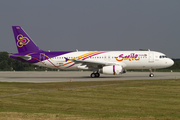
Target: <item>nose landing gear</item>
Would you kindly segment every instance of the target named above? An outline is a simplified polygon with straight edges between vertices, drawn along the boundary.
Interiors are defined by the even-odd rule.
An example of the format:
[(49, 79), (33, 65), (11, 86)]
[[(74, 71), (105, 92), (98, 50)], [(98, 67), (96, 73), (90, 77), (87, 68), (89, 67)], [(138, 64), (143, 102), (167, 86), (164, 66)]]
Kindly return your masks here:
[(149, 69), (150, 72), (149, 77), (154, 77), (154, 74), (153, 74), (151, 69)]
[(150, 72), (149, 77), (154, 77), (154, 75), (155, 74), (151, 73)]

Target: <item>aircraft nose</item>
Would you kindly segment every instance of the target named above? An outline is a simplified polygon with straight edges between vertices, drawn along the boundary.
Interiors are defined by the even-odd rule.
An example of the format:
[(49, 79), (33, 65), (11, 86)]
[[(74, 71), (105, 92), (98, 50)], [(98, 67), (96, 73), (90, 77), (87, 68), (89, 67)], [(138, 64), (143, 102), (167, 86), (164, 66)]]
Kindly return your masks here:
[(171, 66), (174, 64), (174, 61), (171, 59), (169, 59), (167, 63), (170, 67)]

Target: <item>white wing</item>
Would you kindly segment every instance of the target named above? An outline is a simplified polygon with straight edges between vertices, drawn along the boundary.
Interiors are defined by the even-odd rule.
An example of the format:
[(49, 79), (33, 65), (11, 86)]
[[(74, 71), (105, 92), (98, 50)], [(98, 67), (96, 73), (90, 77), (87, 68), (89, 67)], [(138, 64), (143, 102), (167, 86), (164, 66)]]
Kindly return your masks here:
[(76, 64), (80, 64), (81, 62), (81, 66), (85, 66), (90, 69), (99, 69), (105, 66), (117, 65), (121, 65), (123, 68), (127, 65), (125, 63), (121, 62), (122, 63), (116, 62), (104, 62), (96, 61), (84, 60), (86, 61), (82, 60), (71, 60)]

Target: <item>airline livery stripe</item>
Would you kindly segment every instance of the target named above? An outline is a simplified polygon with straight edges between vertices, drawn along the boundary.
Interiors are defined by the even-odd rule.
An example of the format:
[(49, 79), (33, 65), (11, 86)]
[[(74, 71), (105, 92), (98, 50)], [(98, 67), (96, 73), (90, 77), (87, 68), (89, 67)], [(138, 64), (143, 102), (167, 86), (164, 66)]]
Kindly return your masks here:
[(65, 65), (67, 65), (73, 62), (73, 61), (69, 62), (64, 64)]
[(113, 65), (113, 75), (115, 75), (115, 65)]
[(73, 64), (67, 67), (65, 68), (69, 68), (75, 65), (76, 64)]
[(55, 67), (60, 67), (55, 65), (48, 59), (47, 60)]

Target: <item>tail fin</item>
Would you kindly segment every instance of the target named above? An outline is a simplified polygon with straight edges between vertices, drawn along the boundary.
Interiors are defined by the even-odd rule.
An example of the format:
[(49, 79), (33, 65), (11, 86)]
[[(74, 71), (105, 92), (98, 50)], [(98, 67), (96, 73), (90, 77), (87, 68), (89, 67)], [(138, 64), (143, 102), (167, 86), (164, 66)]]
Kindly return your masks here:
[(19, 53), (30, 52), (34, 51), (38, 51), (40, 50), (36, 44), (31, 39), (23, 29), (19, 26), (12, 26), (12, 27), (14, 34), (15, 39), (17, 47)]

